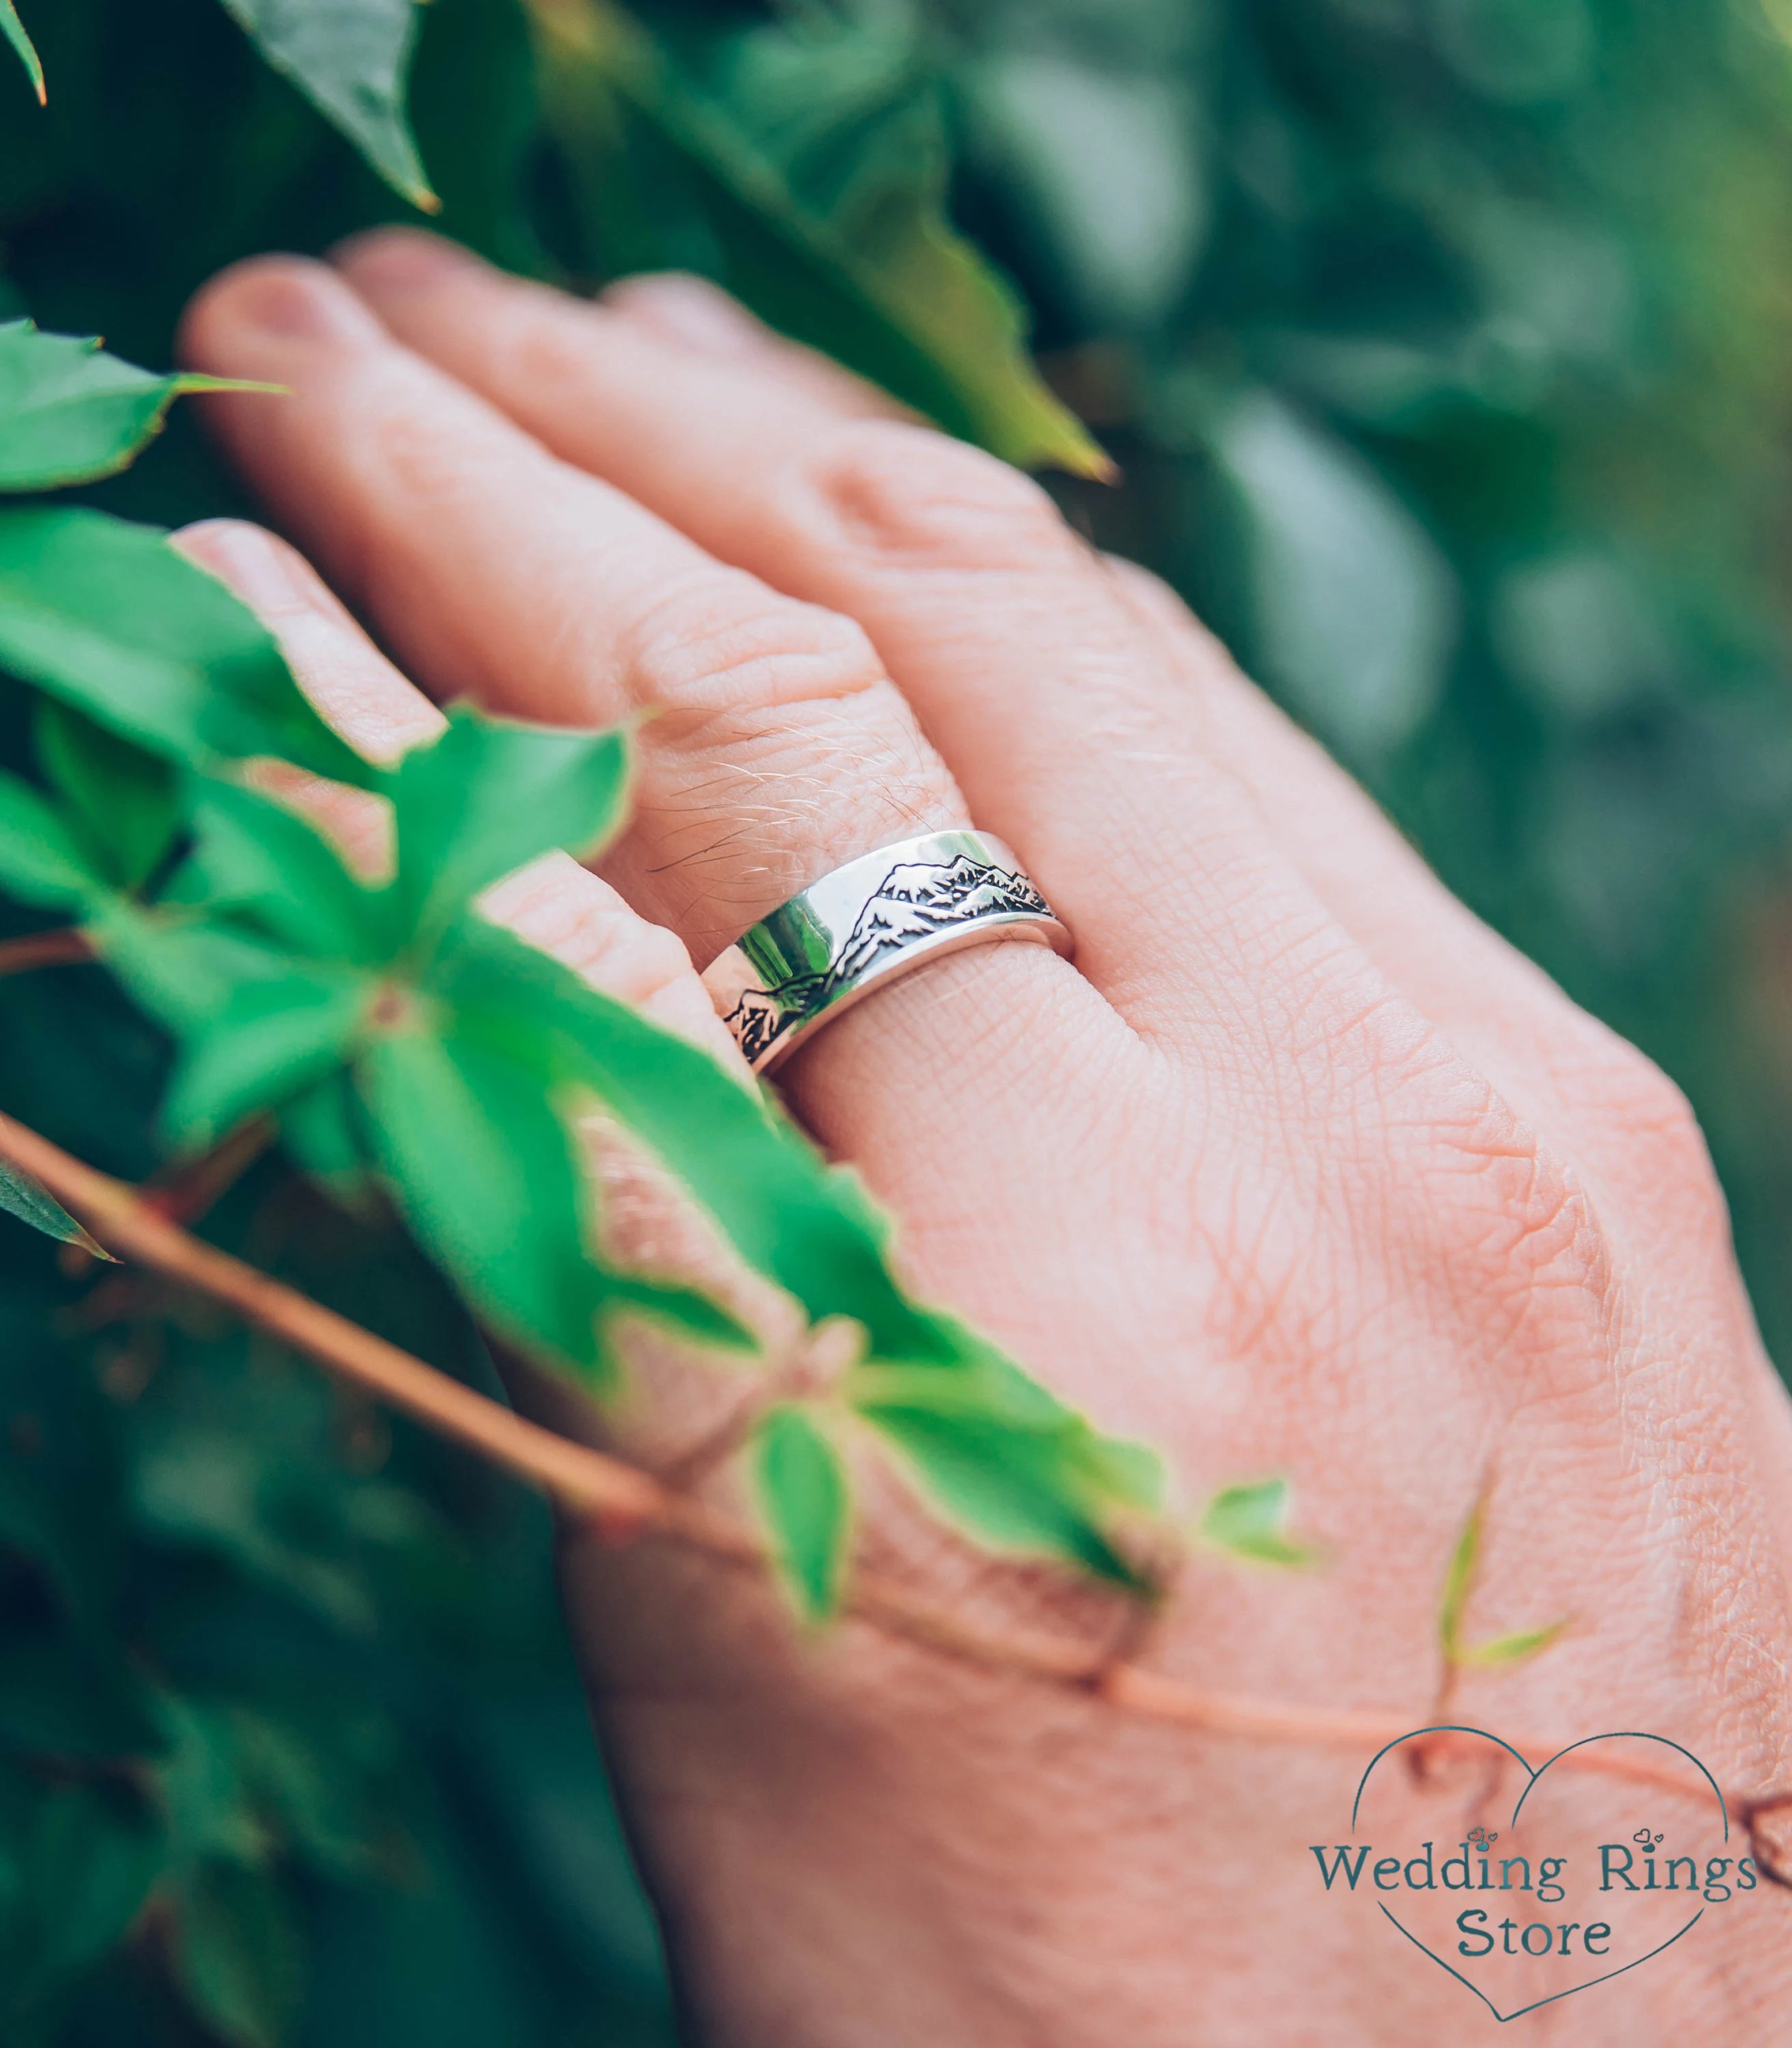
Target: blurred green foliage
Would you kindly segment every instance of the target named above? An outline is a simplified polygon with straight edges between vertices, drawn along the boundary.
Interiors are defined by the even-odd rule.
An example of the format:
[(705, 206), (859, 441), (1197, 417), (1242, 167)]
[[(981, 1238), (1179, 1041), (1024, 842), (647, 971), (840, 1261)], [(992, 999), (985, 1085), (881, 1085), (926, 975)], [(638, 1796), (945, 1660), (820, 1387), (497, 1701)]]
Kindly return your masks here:
[[(1792, 785), (1782, 526), (1792, 330), (1792, 12), (1769, 0), (845, 0), (642, 4), (630, 25), (596, 0), (367, 0), (360, 41), (321, 84), (301, 0), (21, 0), (50, 89), (45, 111), (0, 50), (0, 309), (165, 369), (182, 301), (221, 262), (269, 246), (310, 249), (409, 208), (331, 123), (347, 126), (400, 188), (440, 195), (442, 227), (508, 264), (584, 285), (647, 265), (702, 269), (959, 430), (1020, 459), (1093, 467), (1080, 414), (1120, 464), (1121, 483), (1061, 482), (1072, 518), (1176, 582), (1263, 681), (1366, 778), (1454, 888), (1683, 1081), (1711, 1130), (1769, 1338), (1792, 1359), (1792, 901), (1784, 851)], [(7, 1225), (0, 1256), (0, 2038), (23, 2044), (623, 2044), (671, 2039), (670, 2004), (651, 1922), (630, 1873), (552, 1604), (545, 1516), (506, 1484), (139, 1278), (77, 1274), (47, 1242)], [(87, 1158), (141, 1179), (163, 1158), (153, 1119), (170, 1047), (95, 969), (0, 981), (0, 1097)], [(355, 1222), (269, 1158), (208, 1222), (211, 1234), (436, 1362), (492, 1384), (477, 1331), (396, 1225)], [(178, 409), (160, 445), (87, 501), (161, 523), (246, 506)], [(782, 1425), (761, 1453), (807, 1503), (783, 1534), (803, 1584), (824, 1593), (840, 1510), (812, 1433)], [(1014, 352), (1014, 304), (936, 212), (940, 197), (1030, 304), (1055, 406)], [(1210, 1539), (1267, 1555), (1278, 1502), (1239, 1489)], [(8, 760), (27, 751), (20, 704), (5, 699)], [(307, 90), (258, 60), (244, 25)]]

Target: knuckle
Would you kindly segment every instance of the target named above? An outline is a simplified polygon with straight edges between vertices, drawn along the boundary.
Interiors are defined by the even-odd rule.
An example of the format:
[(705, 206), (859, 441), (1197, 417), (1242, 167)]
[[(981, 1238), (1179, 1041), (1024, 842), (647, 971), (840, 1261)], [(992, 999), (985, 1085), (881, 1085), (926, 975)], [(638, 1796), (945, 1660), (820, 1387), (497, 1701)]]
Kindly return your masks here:
[(351, 413), (343, 437), (344, 445), (361, 449), (361, 472), (379, 479), (381, 498), (445, 511), (464, 505), (483, 503), (490, 495), (491, 448), (487, 436), (465, 432), (457, 410), (440, 406), (427, 386), (420, 387), (409, 363), (392, 351), (367, 362), (349, 399)]
[(1036, 570), (1054, 559), (1080, 555), (1080, 546), (1044, 489), (1005, 462), (930, 429), (895, 421), (870, 420), (842, 427), (805, 465), (803, 483), (820, 496), (835, 525), (844, 528), (861, 547), (949, 566)]
[(1419, 1190), (1426, 1215), (1443, 1232), (1439, 1270), (1449, 1270), (1464, 1309), (1488, 1336), (1526, 1352), (1553, 1352), (1554, 1335), (1607, 1325), (1615, 1315), (1619, 1262), (1604, 1222), (1573, 1168), (1493, 1089), (1482, 1084), (1461, 1095), (1432, 1125), (1433, 1146)]
[(1689, 1185), (1717, 1197), (1717, 1181), (1705, 1138), (1690, 1102), (1679, 1087), (1651, 1059), (1620, 1040), (1611, 1052), (1604, 1087), (1609, 1109), (1619, 1127), (1641, 1150), (1657, 1172), (1685, 1188)]
[(861, 695), (885, 681), (882, 667), (867, 634), (855, 622), (824, 608), (781, 597), (749, 576), (710, 572), (684, 581), (649, 607), (626, 638), (625, 663), (637, 700), (646, 704), (703, 712), (747, 712)]

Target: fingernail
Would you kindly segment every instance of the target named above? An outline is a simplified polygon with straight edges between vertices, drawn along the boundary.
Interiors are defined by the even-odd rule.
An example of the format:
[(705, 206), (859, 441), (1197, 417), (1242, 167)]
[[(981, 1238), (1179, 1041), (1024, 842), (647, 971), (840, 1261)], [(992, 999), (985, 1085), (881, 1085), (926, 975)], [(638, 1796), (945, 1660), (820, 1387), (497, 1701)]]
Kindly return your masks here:
[(600, 302), (610, 308), (651, 326), (665, 336), (700, 352), (716, 356), (737, 356), (765, 347), (769, 336), (764, 326), (722, 289), (697, 276), (680, 273), (665, 273), (623, 279), (603, 293)]
[(238, 317), (267, 334), (286, 339), (359, 345), (376, 339), (383, 332), (374, 316), (346, 285), (321, 264), (294, 262), (249, 281), (239, 288), (235, 308)]
[(185, 528), (170, 537), (176, 550), (219, 580), (252, 611), (265, 619), (305, 607), (306, 597), (285, 551), (265, 530), (245, 522), (218, 519)]
[(433, 285), (448, 274), (477, 267), (479, 259), (456, 243), (421, 230), (374, 229), (347, 239), (329, 252), (329, 261), (339, 270), (382, 289), (404, 292)]

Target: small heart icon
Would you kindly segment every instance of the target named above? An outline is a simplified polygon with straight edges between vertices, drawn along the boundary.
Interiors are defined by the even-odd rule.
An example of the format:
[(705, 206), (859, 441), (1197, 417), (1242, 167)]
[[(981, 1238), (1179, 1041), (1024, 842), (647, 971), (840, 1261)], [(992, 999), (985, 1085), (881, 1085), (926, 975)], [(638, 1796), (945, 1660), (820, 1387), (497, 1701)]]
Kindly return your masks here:
[[(1614, 1732), (1570, 1744), (1534, 1770), (1517, 1751), (1485, 1730), (1456, 1727), (1419, 1729), (1382, 1749), (1364, 1771), (1352, 1809), (1349, 1860), (1332, 1861), (1325, 1888), (1372, 1898), (1381, 1917), (1429, 1961), (1457, 1980), (1503, 2023), (1639, 1968), (1689, 1934), (1709, 1910), (1720, 1910), (1755, 1883), (1728, 1855), (1729, 1818), (1718, 1784), (1697, 1758), (1671, 1740), (1640, 1732)], [(1666, 1752), (1685, 1760), (1687, 1799), (1563, 1768), (1564, 1759), (1604, 1744), (1648, 1746), (1654, 1761)], [(1502, 1831), (1480, 1825), (1458, 1834), (1439, 1801), (1456, 1786), (1482, 1809), (1505, 1787), (1513, 1801)], [(1634, 1825), (1642, 1799), (1670, 1805), (1669, 1829)], [(1411, 1770), (1398, 1768), (1404, 1744), (1433, 1741), (1405, 1757)]]

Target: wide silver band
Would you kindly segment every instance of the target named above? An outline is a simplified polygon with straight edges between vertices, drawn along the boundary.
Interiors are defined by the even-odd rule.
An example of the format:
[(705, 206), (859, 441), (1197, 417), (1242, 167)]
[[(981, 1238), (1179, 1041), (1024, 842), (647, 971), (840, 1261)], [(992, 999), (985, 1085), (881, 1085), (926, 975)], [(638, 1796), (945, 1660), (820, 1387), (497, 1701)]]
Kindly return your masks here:
[(1072, 937), (1002, 841), (979, 832), (934, 832), (886, 846), (836, 869), (770, 913), (719, 956), (702, 976), (713, 1002), (755, 1073), (768, 1074), (813, 1032), (868, 992), (931, 958), (988, 941), (1010, 939), (1043, 943), (1067, 956)]

